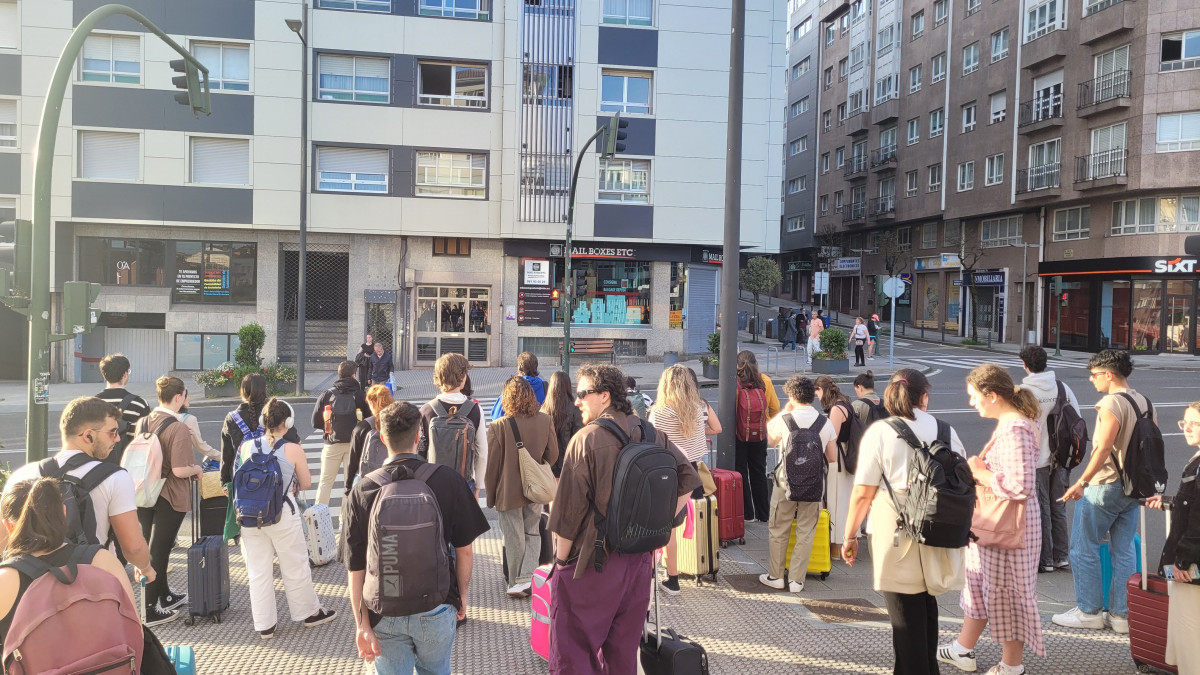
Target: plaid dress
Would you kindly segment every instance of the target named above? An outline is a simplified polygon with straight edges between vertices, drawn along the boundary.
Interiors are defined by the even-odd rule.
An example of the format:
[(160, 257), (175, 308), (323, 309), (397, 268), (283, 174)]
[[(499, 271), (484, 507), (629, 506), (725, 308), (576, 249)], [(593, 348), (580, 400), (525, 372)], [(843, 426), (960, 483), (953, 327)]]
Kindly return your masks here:
[(988, 621), (992, 638), (998, 642), (1020, 640), (1040, 657), (1045, 655), (1040, 616), (1037, 604), (1037, 568), (1040, 556), (1041, 524), (1035, 476), (1040, 440), (1036, 422), (1029, 420), (1000, 422), (989, 443), (985, 463), (994, 474), (990, 487), (998, 497), (1011, 499), (1025, 496), (1025, 549), (1005, 550), (969, 544), (966, 556), (966, 586), (960, 596), (960, 606), (966, 616)]

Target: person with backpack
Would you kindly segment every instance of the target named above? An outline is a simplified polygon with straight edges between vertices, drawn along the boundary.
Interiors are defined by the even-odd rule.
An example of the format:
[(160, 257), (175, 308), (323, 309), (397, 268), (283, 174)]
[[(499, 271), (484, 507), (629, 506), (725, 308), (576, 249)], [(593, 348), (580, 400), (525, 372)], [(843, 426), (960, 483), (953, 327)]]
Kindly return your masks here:
[(119, 466), (125, 448), (133, 438), (135, 427), (138, 421), (150, 413), (151, 408), (143, 398), (125, 389), (131, 374), (131, 367), (128, 358), (121, 354), (108, 354), (100, 361), (99, 370), (106, 383), (106, 388), (97, 394), (96, 397), (117, 407), (120, 413), (118, 420), (120, 439), (105, 461)]
[(333, 386), (322, 393), (313, 408), (312, 425), (314, 429), (323, 430), (323, 445), (316, 503), (328, 505), (333, 485), (339, 472), (348, 459), (353, 432), (359, 421), (372, 415), (364, 394), (354, 376), (356, 365), (351, 361), (343, 361), (338, 365), (337, 372), (338, 377)]
[[(384, 467), (361, 478), (350, 493), (343, 526), (349, 600), (356, 627), (355, 639), (360, 657), (372, 664), (377, 675), (410, 675), (414, 672), (448, 675), (457, 622), (467, 617), (466, 599), (473, 566), (473, 542), (490, 527), (467, 482), (454, 470), (424, 461), (417, 451), (423, 413), (407, 402), (395, 402), (378, 414), (379, 428), (389, 453)], [(402, 543), (391, 533), (401, 527), (407, 532)], [(417, 503), (416, 496), (427, 497)]]
[[(693, 467), (706, 458), (708, 451), (707, 435), (718, 435), (722, 429), (716, 414), (700, 395), (687, 367), (677, 364), (667, 368), (660, 376), (656, 397), (657, 401), (650, 414), (648, 421), (683, 453)], [(662, 589), (671, 595), (680, 595), (678, 579), (678, 530), (673, 530), (665, 551), (663, 562), (667, 572), (667, 579), (661, 582)], [(699, 499), (704, 496), (702, 490), (698, 489), (691, 495), (691, 499)]]
[[(236, 454), (245, 440), (255, 438), (264, 434), (266, 430), (260, 429), (259, 420), (267, 397), (266, 377), (259, 373), (251, 373), (244, 376), (239, 387), (240, 394), (242, 401), (236, 409), (226, 415), (222, 427), (220, 481), (226, 485), (232, 484)], [(287, 430), (285, 437), (290, 443), (300, 443), (301, 439), (295, 427)], [(229, 496), (231, 504), (235, 496), (232, 492)]]
[(551, 374), (546, 398), (541, 407), (541, 411), (551, 416), (558, 444), (559, 457), (552, 467), (555, 478), (560, 477), (566, 449), (571, 439), (583, 426), (582, 414), (574, 402), (574, 394), (569, 375), (561, 370)]
[[(772, 418), (767, 429), (768, 442), (779, 447), (781, 460), (772, 473), (776, 486), (771, 496), (769, 532), (769, 571), (759, 576), (760, 583), (781, 591), (786, 585), (790, 593), (800, 593), (804, 586), (804, 570), (808, 569), (812, 545), (819, 519), (828, 463), (836, 461), (837, 437), (827, 418), (813, 407), (815, 389), (812, 381), (796, 374), (783, 385), (789, 400), (782, 413)], [(796, 540), (792, 551), (786, 551), (794, 520), (796, 529)], [(785, 580), (785, 570), (793, 570), (793, 578)]]
[(866, 366), (865, 350), (870, 339), (867, 327), (862, 317), (856, 317), (855, 324), (852, 329), (850, 337), (850, 341), (854, 348), (855, 358), (855, 366)]
[(635, 417), (625, 395), (624, 376), (618, 368), (608, 365), (584, 365), (579, 369), (576, 400), (586, 426), (570, 440), (547, 528), (558, 536), (555, 547), (549, 669), (555, 675), (586, 675), (592, 673), (635, 673), (644, 620), (649, 606), (653, 571), (652, 552), (669, 542), (670, 533), (694, 490), (702, 485), (698, 475), (682, 451), (649, 423)]
[[(70, 672), (99, 672), (117, 662), (133, 660), (138, 668), (119, 672), (141, 672), (144, 639), (132, 588), (124, 567), (115, 554), (97, 544), (87, 545), (66, 541), (69, 529), (57, 478), (43, 478), (15, 483), (0, 500), (0, 518), (9, 537), (5, 560), (0, 563), (0, 635), (6, 665), (14, 652), (20, 652), (22, 672), (32, 673), (71, 668)], [(62, 632), (70, 626), (88, 625), (90, 630), (66, 635)]]
[(524, 473), (520, 453), (525, 452), (535, 463), (552, 465), (558, 460), (559, 450), (550, 415), (540, 412), (532, 389), (524, 378), (514, 375), (505, 383), (501, 396), (506, 413), (505, 417), (491, 422), (488, 427), (488, 461), (485, 476), (487, 506), (497, 511), (508, 567), (507, 591), (508, 597), (523, 598), (530, 594), (532, 573), (539, 564), (542, 547), (541, 520), (544, 504), (531, 501), (525, 494)]
[(980, 454), (967, 461), (978, 486), (979, 500), (972, 529), (975, 536), (966, 551), (966, 585), (958, 601), (965, 617), (956, 640), (938, 647), (938, 660), (968, 672), (976, 672), (975, 648), (986, 627), (992, 639), (1002, 644), (1002, 661), (987, 671), (989, 675), (1020, 675), (1025, 672), (1022, 653), (1027, 645), (1038, 656), (1046, 655), (1038, 603), (1037, 576), (1041, 545), (1041, 513), (1037, 503), (1036, 464), (1040, 449), (1039, 429), (1036, 424), (1041, 408), (1033, 391), (1014, 384), (1007, 370), (995, 364), (985, 364), (972, 370), (966, 378), (969, 401), (982, 418), (998, 421), (990, 440)]
[(849, 399), (829, 375), (820, 375), (814, 382), (817, 397), (838, 439), (838, 453), (828, 470), (826, 496), (831, 528), (830, 549), (832, 558), (837, 559), (841, 552), (843, 526), (846, 521), (851, 493), (853, 488), (861, 438), (864, 432), (864, 426), (854, 411)]
[[(1138, 526), (1138, 498), (1148, 498), (1165, 491), (1167, 479), (1162, 451), (1162, 438), (1152, 404), (1147, 398), (1130, 387), (1128, 380), (1134, 368), (1128, 352), (1109, 349), (1093, 355), (1088, 363), (1092, 385), (1104, 396), (1095, 404), (1097, 419), (1090, 458), (1078, 478), (1063, 494), (1063, 501), (1075, 501), (1069, 556), (1073, 573), (1076, 607), (1052, 617), (1054, 623), (1066, 627), (1102, 630), (1108, 625), (1119, 634), (1128, 634), (1127, 594), (1125, 581), (1135, 572), (1136, 566), (1133, 538)], [(1100, 553), (1101, 542), (1108, 537), (1113, 579), (1110, 590), (1108, 612), (1104, 614)]]
[[(938, 673), (939, 608), (936, 595), (962, 588), (966, 579), (963, 561), (975, 500), (975, 487), (959, 436), (949, 425), (928, 414), (930, 384), (920, 370), (897, 369), (884, 392), (884, 404), (892, 417), (867, 429), (862, 440), (850, 510), (844, 526), (842, 557), (852, 567), (858, 558), (858, 532), (869, 511), (868, 542), (873, 570), (873, 588), (883, 595), (892, 629), (896, 675), (934, 675)], [(901, 520), (899, 513), (910, 513), (911, 504), (933, 501), (947, 515), (957, 516), (950, 521)], [(911, 486), (908, 477), (921, 467), (940, 468), (946, 481), (934, 489), (933, 480)], [(928, 544), (913, 538), (918, 531)]]
[(1039, 572), (1051, 572), (1069, 567), (1069, 535), (1066, 506), (1062, 499), (1072, 465), (1067, 457), (1067, 466), (1052, 448), (1061, 447), (1060, 441), (1065, 441), (1068, 448), (1072, 445), (1071, 439), (1061, 439), (1060, 435), (1072, 433), (1068, 417), (1082, 425), (1083, 438), (1079, 440), (1079, 450), (1086, 449), (1086, 425), (1080, 416), (1079, 404), (1071, 388), (1056, 378), (1055, 371), (1046, 371), (1047, 357), (1045, 349), (1032, 343), (1021, 350), (1020, 357), (1027, 375), (1022, 379), (1021, 386), (1034, 394), (1039, 403), (1040, 448), (1037, 465), (1037, 495), (1041, 513), (1042, 539)]
[(345, 495), (349, 495), (355, 482), (367, 474), (382, 467), (387, 458), (387, 451), (378, 428), (379, 413), (395, 401), (391, 392), (385, 385), (371, 385), (366, 394), (366, 400), (371, 414), (357, 424), (352, 435), (351, 446), (346, 472), (344, 489)]
[(877, 420), (885, 419), (888, 415), (878, 395), (875, 391), (875, 379), (872, 371), (868, 370), (856, 376), (853, 382), (853, 389), (857, 398), (851, 403), (852, 409), (863, 425), (864, 429)]
[(450, 466), (466, 479), (476, 495), (486, 473), (488, 451), (487, 434), (481, 409), (475, 401), (461, 393), (470, 367), (465, 355), (456, 353), (441, 355), (434, 365), (433, 380), (442, 393), (420, 408), (422, 417), (418, 453), (430, 462)]
[(641, 393), (633, 376), (626, 376), (627, 399), (629, 400), (635, 415), (642, 419), (647, 419), (648, 411), (648, 398)]
[[(304, 450), (299, 444), (287, 441), (286, 432), (294, 426), (294, 410), (284, 401), (272, 397), (264, 406), (261, 421), (265, 435), (244, 442), (239, 450), (238, 467), (235, 472), (236, 504), (241, 526), (242, 550), (245, 561), (254, 628), (263, 640), (275, 637), (278, 619), (272, 561), (277, 559), (292, 620), (313, 628), (336, 619), (337, 612), (322, 607), (312, 581), (308, 550), (296, 500), (296, 490), (307, 490), (311, 485), (311, 476)], [(247, 518), (251, 513), (257, 513), (259, 518)], [(264, 500), (270, 503), (260, 507)]]
[(766, 466), (768, 441), (767, 436), (767, 422), (775, 418), (780, 409), (780, 403), (771, 377), (759, 372), (756, 358), (750, 350), (744, 350), (738, 353), (737, 370), (737, 397), (735, 405), (735, 469), (742, 475), (744, 510), (744, 517), (747, 521), (756, 519), (761, 522), (767, 522), (772, 512)]
[[(536, 355), (530, 352), (523, 352), (517, 356), (517, 375), (525, 378), (532, 388), (539, 405), (545, 402), (547, 383), (539, 377), (539, 363)], [(494, 420), (499, 419), (504, 416), (502, 401), (498, 398), (495, 402), (491, 411), (489, 419)]]

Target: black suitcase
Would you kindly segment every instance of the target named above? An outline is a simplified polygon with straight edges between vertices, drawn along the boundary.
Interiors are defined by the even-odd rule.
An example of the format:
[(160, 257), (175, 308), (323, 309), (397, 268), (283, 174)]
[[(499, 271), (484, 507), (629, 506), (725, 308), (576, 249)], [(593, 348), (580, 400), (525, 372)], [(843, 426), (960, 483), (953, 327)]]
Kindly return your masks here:
[(202, 516), (198, 485), (194, 480), (192, 485), (193, 497), (193, 542), (187, 553), (188, 591), (188, 616), (185, 621), (189, 625), (195, 624), (196, 617), (213, 616), (215, 622), (220, 623), (222, 612), (230, 606), (230, 580), (228, 548), (220, 532), (214, 536), (200, 536)]
[(224, 527), (228, 505), (228, 497), (220, 496), (201, 500), (199, 509), (200, 521), (200, 537), (214, 536), (223, 537)]
[(648, 615), (640, 646), (640, 662), (645, 675), (709, 675), (707, 655), (703, 647), (670, 629), (661, 628), (658, 597), (657, 566), (656, 564), (653, 579), (653, 607), (654, 619), (652, 625)]
[[(554, 557), (553, 542), (553, 535), (548, 530), (548, 521), (549, 517), (548, 513), (543, 512), (540, 517), (539, 522), (539, 532), (541, 539), (541, 545), (539, 556), (538, 566), (549, 564), (553, 561)], [(506, 551), (502, 543), (502, 567), (505, 580), (508, 580), (508, 564)]]

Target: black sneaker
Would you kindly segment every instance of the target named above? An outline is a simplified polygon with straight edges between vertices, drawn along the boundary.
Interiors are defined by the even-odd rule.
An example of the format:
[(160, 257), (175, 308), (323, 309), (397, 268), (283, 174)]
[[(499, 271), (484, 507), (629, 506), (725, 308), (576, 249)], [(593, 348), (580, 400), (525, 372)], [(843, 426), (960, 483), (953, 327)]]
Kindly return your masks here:
[(681, 591), (677, 575), (672, 575), (662, 582), (661, 585), (664, 591), (671, 595), (679, 595)]
[(168, 611), (177, 609), (187, 602), (188, 599), (187, 594), (179, 594), (169, 590), (167, 594), (160, 598), (159, 604), (163, 609)]
[(305, 627), (313, 627), (328, 623), (334, 620), (337, 616), (337, 612), (333, 610), (327, 610), (323, 608), (304, 620)]
[(275, 637), (276, 626), (273, 626), (268, 629), (259, 631), (260, 638), (264, 640), (271, 639)]
[(163, 610), (156, 605), (148, 607), (147, 606), (144, 625), (152, 627), (170, 622), (174, 620), (178, 617), (178, 612), (167, 610)]

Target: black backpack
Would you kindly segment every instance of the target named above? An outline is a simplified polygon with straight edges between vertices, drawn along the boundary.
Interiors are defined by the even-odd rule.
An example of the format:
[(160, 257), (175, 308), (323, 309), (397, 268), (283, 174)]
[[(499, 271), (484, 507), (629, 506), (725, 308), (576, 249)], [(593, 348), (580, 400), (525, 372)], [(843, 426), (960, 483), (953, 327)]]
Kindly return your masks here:
[(930, 445), (920, 441), (904, 421), (890, 417), (886, 423), (915, 451), (908, 464), (908, 494), (902, 508), (885, 474), (883, 480), (898, 515), (894, 539), (898, 544), (900, 532), (904, 531), (916, 542), (929, 546), (945, 548), (962, 548), (968, 544), (976, 498), (975, 481), (966, 459), (951, 449), (951, 428), (944, 422), (937, 419), (937, 437)]
[(355, 395), (351, 393), (342, 392), (335, 388), (330, 388), (330, 398), (328, 402), (332, 409), (331, 421), (332, 433), (332, 439), (327, 436), (326, 440), (341, 443), (350, 442), (354, 430), (359, 420), (356, 412), (358, 407)]
[(1060, 380), (1057, 384), (1058, 392), (1057, 398), (1046, 419), (1051, 456), (1054, 464), (1069, 471), (1081, 464), (1084, 457), (1089, 439), (1086, 422), (1069, 402), (1064, 385)]
[[(60, 491), (66, 510), (66, 520), (68, 527), (66, 542), (80, 545), (101, 544), (107, 545), (113, 538), (110, 530), (106, 541), (102, 542), (97, 539), (96, 532), (97, 521), (95, 508), (90, 497), (90, 492), (111, 476), (124, 468), (104, 461), (99, 461), (85, 453), (80, 452), (69, 459), (61, 467), (55, 457), (50, 457), (38, 463), (39, 472), (42, 477), (58, 478)], [(68, 474), (92, 461), (98, 461), (81, 479)]]
[[(824, 496), (828, 466), (820, 433), (826, 422), (825, 415), (818, 415), (817, 420), (809, 427), (805, 428), (797, 425), (791, 413), (785, 413), (782, 417), (789, 431), (786, 448), (780, 462), (785, 464), (786, 487), (788, 491), (787, 500), (798, 502), (821, 502)], [(772, 475), (779, 476), (778, 465)]]
[(1164, 442), (1161, 432), (1153, 420), (1153, 404), (1147, 399), (1147, 411), (1143, 414), (1132, 396), (1125, 392), (1118, 393), (1127, 400), (1137, 415), (1125, 453), (1125, 470), (1115, 451), (1112, 456), (1114, 463), (1122, 481), (1124, 494), (1130, 498), (1141, 499), (1162, 494), (1166, 489), (1168, 474), (1165, 464)]
[(116, 406), (120, 414), (118, 417), (118, 433), (122, 441), (128, 442), (133, 433), (133, 424), (130, 423), (125, 416), (126, 408), (137, 396), (132, 393), (127, 393)]
[(855, 412), (850, 404), (844, 401), (838, 403), (835, 407), (842, 406), (847, 417), (838, 436), (838, 463), (839, 469), (851, 474), (856, 474), (860, 443), (866, 427)]
[(867, 420), (863, 423), (864, 429), (876, 421), (888, 418), (889, 416), (885, 408), (881, 402), (876, 402), (867, 398), (860, 398), (859, 400), (867, 405)]
[(613, 472), (611, 493), (606, 515), (600, 512), (594, 501), (589, 498), (598, 534), (595, 544), (595, 570), (602, 573), (607, 556), (605, 545), (611, 550), (627, 554), (651, 552), (664, 546), (669, 542), (675, 519), (679, 480), (676, 455), (657, 443), (655, 428), (644, 420), (638, 420), (642, 430), (642, 440), (634, 441), (611, 419), (601, 418), (591, 422), (614, 434), (621, 444)]

